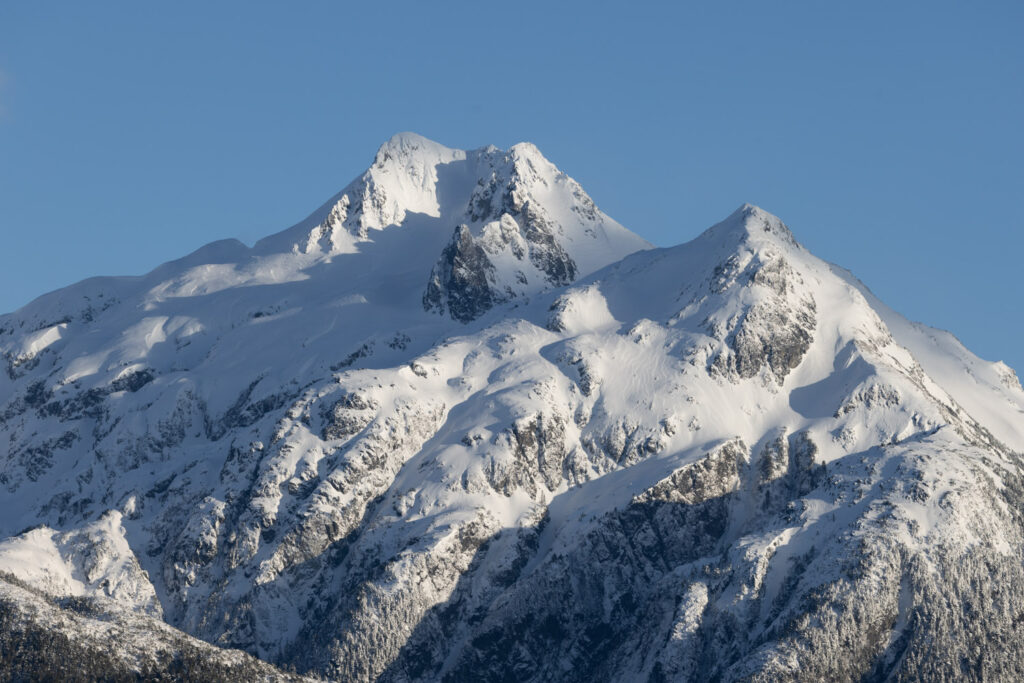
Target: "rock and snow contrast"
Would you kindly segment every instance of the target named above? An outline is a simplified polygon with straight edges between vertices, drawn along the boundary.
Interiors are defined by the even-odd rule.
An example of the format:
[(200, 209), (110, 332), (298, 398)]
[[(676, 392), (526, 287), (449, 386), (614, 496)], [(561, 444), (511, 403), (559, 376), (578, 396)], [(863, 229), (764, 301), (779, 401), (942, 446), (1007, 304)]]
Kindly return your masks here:
[(128, 676), (206, 662), (208, 676), (299, 677), (354, 681), (603, 681), (1020, 679), (1024, 673), (1024, 392), (1010, 367), (976, 358), (950, 334), (908, 321), (882, 304), (851, 273), (811, 256), (779, 219), (754, 206), (744, 206), (688, 244), (658, 250), (604, 215), (582, 189), (529, 144), (462, 152), (404, 133), (382, 146), (370, 169), (305, 221), (252, 246), (219, 241), (141, 277), (95, 278), (49, 294), (0, 319), (0, 599), (4, 640), (51, 631), (99, 649)]

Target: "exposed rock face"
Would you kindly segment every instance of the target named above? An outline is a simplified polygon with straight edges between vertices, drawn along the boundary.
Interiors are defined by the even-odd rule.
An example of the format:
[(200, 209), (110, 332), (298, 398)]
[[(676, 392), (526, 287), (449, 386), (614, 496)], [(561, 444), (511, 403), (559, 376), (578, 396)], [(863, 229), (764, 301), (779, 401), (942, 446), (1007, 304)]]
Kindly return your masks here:
[[(766, 370), (778, 381), (782, 381), (789, 372), (797, 367), (810, 347), (814, 335), (817, 306), (812, 291), (780, 252), (779, 247), (792, 243), (792, 237), (787, 228), (773, 217), (767, 218), (752, 209), (741, 210), (739, 218), (754, 237), (746, 241), (746, 246), (715, 267), (708, 288), (712, 296), (727, 296), (730, 290), (742, 289), (745, 307), (727, 319), (715, 314), (708, 321), (708, 333), (727, 342), (727, 347), (715, 357), (711, 367), (712, 371), (734, 378), (752, 378)], [(757, 247), (756, 240), (763, 233), (781, 236), (780, 241)]]
[[(173, 671), (170, 661), (239, 662), (270, 679), (282, 672), (219, 648), (230, 647), (316, 675), (352, 681), (519, 680), (611, 681), (1016, 679), (1024, 672), (1018, 627), (1024, 604), (1023, 392), (1009, 367), (976, 359), (951, 336), (908, 322), (883, 306), (852, 276), (807, 254), (779, 219), (747, 205), (685, 246), (635, 251), (646, 245), (599, 212), (582, 190), (529, 145), (462, 152), (404, 134), (383, 146), (370, 170), (306, 221), (254, 246), (218, 242), (140, 278), (88, 280), (0, 318), (0, 508), (0, 568), (17, 576), (0, 581), (1, 625), (21, 635), (58, 628), (89, 646), (108, 641), (117, 672)], [(120, 644), (112, 623), (150, 634)], [(160, 661), (138, 654), (156, 642)]]
[[(568, 285), (580, 275), (580, 269), (566, 248), (576, 243), (607, 239), (606, 220), (576, 183), (552, 167), (533, 145), (516, 145), (508, 153), (488, 148), (482, 152), (477, 163), (484, 170), (471, 195), (463, 217), (466, 222), (459, 225), (432, 272), (423, 299), (424, 308), (429, 311), (446, 312), (458, 321), (467, 322), (477, 318), (495, 305), (547, 288)], [(555, 189), (565, 194), (564, 206), (547, 206), (537, 198), (548, 194)]]
[[(1010, 617), (983, 624), (947, 607), (949, 600), (964, 600), (1011, 615), (1024, 604), (1018, 587), (1022, 578), (1020, 563), (992, 547), (975, 552), (956, 542), (923, 551), (902, 535), (911, 529), (918, 535), (906, 490), (881, 492), (878, 463), (837, 462), (809, 483), (807, 463), (795, 457), (773, 503), (749, 517), (745, 501), (759, 493), (754, 478), (741, 485), (742, 445), (720, 449), (636, 497), (628, 507), (604, 518), (566, 555), (552, 555), (509, 590), (485, 593), (469, 575), (448, 603), (424, 620), (384, 680), (480, 680), (513, 675), (520, 680), (807, 680), (920, 679), (966, 671), (968, 678), (1012, 679), (1024, 669), (1020, 651), (1002, 651), (994, 657), (964, 650), (964, 640), (982, 643), (1009, 636), (1015, 628)], [(827, 470), (831, 494), (853, 506), (848, 520), (818, 518), (803, 505), (803, 497), (822, 484)], [(903, 446), (880, 453), (884, 466), (913, 468), (924, 464)], [(962, 524), (974, 513), (949, 510), (949, 523)], [(989, 570), (1010, 583), (997, 587), (980, 576)], [(1015, 538), (1014, 547), (1020, 549), (1020, 526), (1002, 517)], [(437, 646), (457, 642), (454, 654)], [(931, 644), (930, 632), (950, 650)], [(951, 566), (957, 556), (966, 559), (962, 567)], [(919, 504), (938, 504), (932, 497)]]
[(477, 318), (502, 300), (501, 294), (494, 291), (495, 269), (486, 252), (474, 239), (466, 225), (461, 225), (456, 230), (451, 242), (445, 249), (439, 262), (435, 265), (423, 297), (424, 309), (446, 311), (454, 318), (465, 323)]
[(633, 504), (660, 502), (680, 503), (692, 506), (723, 496), (737, 489), (740, 484), (739, 472), (741, 466), (747, 461), (747, 448), (740, 439), (725, 444), (696, 462), (679, 468), (670, 476), (644, 492), (633, 497)]

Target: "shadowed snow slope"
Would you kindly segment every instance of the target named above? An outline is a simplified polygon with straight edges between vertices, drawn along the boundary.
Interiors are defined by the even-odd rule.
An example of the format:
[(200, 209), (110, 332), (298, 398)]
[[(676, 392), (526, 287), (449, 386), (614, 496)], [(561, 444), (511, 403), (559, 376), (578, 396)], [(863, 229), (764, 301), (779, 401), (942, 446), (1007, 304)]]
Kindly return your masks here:
[(92, 279), (43, 297), (0, 320), (0, 437), (8, 446), (0, 465), (0, 568), (55, 598), (87, 595), (104, 608), (156, 616), (195, 637), (340, 680), (880, 680), (928, 677), (1012, 678), (1024, 674), (1018, 627), (1024, 604), (1021, 452), (1024, 448), (1024, 393), (1010, 367), (977, 359), (949, 334), (909, 322), (883, 305), (852, 275), (809, 254), (778, 218), (747, 204), (688, 244), (656, 250), (600, 212), (580, 187), (528, 144), (461, 152), (403, 133), (383, 145), (369, 170), (302, 223), (253, 246), (220, 241), (141, 277)]

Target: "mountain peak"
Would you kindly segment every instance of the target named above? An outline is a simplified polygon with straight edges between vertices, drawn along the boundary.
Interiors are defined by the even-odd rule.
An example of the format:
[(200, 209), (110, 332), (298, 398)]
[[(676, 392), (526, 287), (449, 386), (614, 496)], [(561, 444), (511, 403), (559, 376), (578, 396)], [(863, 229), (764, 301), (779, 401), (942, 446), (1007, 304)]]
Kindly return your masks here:
[(738, 244), (746, 244), (752, 247), (764, 246), (771, 244), (787, 247), (796, 247), (800, 246), (787, 226), (776, 216), (753, 204), (744, 203), (725, 219), (705, 231), (699, 239), (714, 241), (731, 248)]
[(370, 168), (300, 224), (261, 242), (260, 254), (296, 253), (304, 264), (370, 250), (377, 274), (422, 272), (423, 307), (468, 323), (495, 305), (569, 283), (650, 244), (603, 214), (577, 182), (550, 163), (533, 143), (521, 142), (504, 151), (492, 145), (468, 151), (450, 148), (413, 133), (398, 133), (380, 147)]
[(508, 153), (512, 158), (527, 159), (539, 159), (547, 161), (540, 149), (533, 142), (524, 141), (514, 144), (509, 148)]
[(388, 148), (415, 147), (430, 146), (445, 147), (439, 143), (415, 132), (409, 131), (403, 131), (394, 134), (391, 138), (381, 145), (381, 148)]
[(394, 135), (379, 147), (371, 170), (375, 168), (385, 168), (391, 161), (406, 162), (412, 159), (420, 159), (427, 161), (451, 160), (465, 157), (465, 152), (450, 148), (413, 132), (401, 132)]
[(382, 168), (396, 163), (401, 164), (416, 160), (435, 163), (455, 160), (478, 159), (499, 159), (504, 157), (513, 162), (520, 161), (540, 161), (550, 164), (539, 148), (533, 143), (526, 141), (517, 143), (505, 150), (493, 145), (489, 145), (471, 150), (451, 148), (414, 132), (398, 132), (379, 147), (370, 170)]

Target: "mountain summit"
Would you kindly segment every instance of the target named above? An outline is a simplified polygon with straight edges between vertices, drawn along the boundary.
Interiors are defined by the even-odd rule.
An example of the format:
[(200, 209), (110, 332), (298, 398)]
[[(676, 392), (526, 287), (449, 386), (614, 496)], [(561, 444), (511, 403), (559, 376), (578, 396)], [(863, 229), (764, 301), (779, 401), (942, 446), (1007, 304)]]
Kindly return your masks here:
[(779, 218), (747, 204), (687, 244), (657, 250), (601, 213), (583, 190), (528, 144), (463, 152), (403, 133), (382, 146), (369, 170), (299, 224), (252, 246), (220, 241), (138, 278), (95, 278), (42, 297), (0, 320), (0, 441), (0, 591), (11, 635), (56, 629), (121, 673), (163, 671), (184, 657), (216, 670), (285, 677), (273, 664), (343, 681), (523, 680), (608, 681), (1013, 679), (1024, 675), (1019, 629), (1024, 607), (1024, 392), (1010, 367), (977, 359), (950, 334), (909, 322), (877, 300), (853, 275), (808, 253)]
[[(452, 150), (414, 134), (402, 133), (381, 146), (370, 169), (301, 224), (255, 245), (258, 252), (271, 253), (290, 249), (319, 258), (368, 250), (368, 243), (388, 242), (387, 258), (374, 257), (374, 267), (422, 268), (425, 257), (434, 258), (421, 300), (426, 309), (469, 323), (497, 304), (521, 298), (553, 286), (562, 286), (649, 244), (601, 213), (578, 184), (555, 167), (530, 143), (519, 143), (505, 152), (492, 146), (472, 151)], [(403, 235), (390, 234), (400, 228)]]

